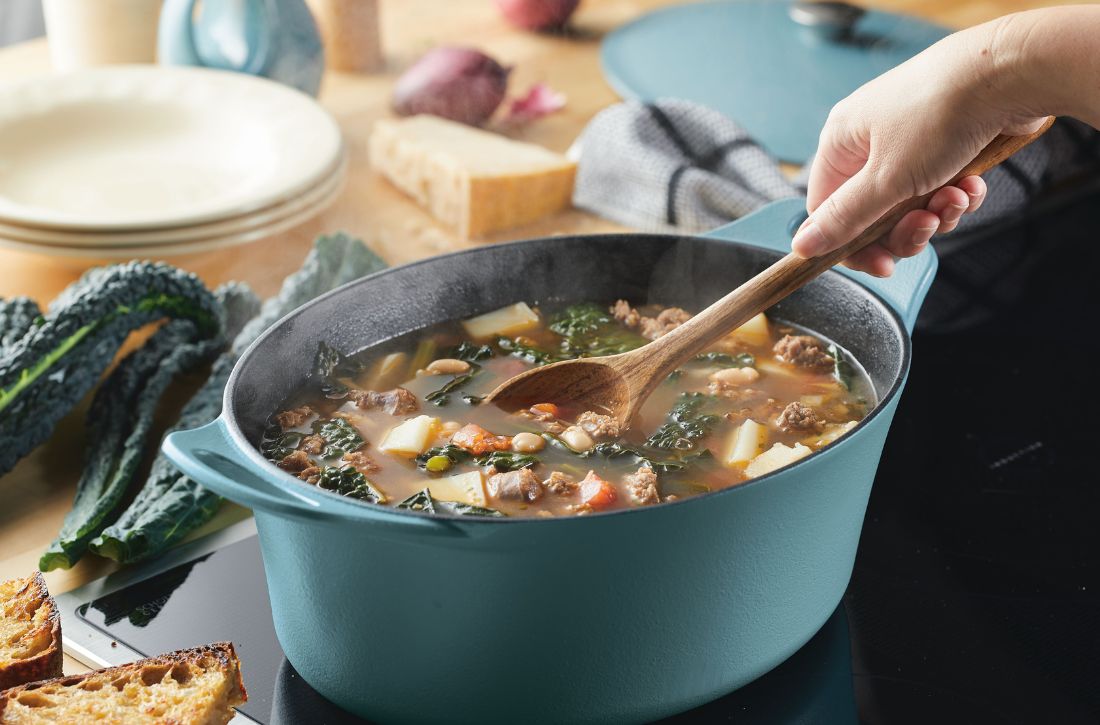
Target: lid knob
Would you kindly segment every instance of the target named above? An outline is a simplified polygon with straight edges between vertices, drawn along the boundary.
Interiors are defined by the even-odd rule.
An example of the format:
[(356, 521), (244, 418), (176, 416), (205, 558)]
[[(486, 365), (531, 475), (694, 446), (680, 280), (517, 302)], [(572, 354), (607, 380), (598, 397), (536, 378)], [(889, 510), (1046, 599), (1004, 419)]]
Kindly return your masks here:
[(797, 0), (790, 6), (789, 15), (792, 20), (801, 25), (811, 28), (827, 37), (840, 40), (852, 37), (855, 25), (866, 12), (863, 8), (838, 0)]

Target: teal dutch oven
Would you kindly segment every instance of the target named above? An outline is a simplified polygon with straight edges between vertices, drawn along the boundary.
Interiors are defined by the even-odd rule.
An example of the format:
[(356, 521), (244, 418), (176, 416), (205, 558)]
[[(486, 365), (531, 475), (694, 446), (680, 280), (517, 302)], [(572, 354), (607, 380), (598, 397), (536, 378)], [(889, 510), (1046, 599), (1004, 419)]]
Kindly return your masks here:
[(571, 518), (487, 519), (427, 515), (365, 504), (304, 484), (265, 461), (255, 448), (268, 416), (308, 376), (319, 341), (351, 353), (441, 320), (472, 315), (518, 301), (631, 299), (699, 309), (779, 258), (804, 215), (802, 199), (776, 203), (706, 236), (626, 235), (559, 237), (481, 247), (390, 269), (348, 284), (294, 311), (257, 340), (239, 361), (226, 388), (222, 416), (205, 427), (169, 435), (163, 447), (170, 459), (197, 482), (254, 510), (278, 637), (292, 667), (321, 695), (356, 715), (385, 722), (630, 722), (657, 719), (717, 698), (768, 672), (805, 644), (833, 613), (848, 583), (877, 462), (910, 364), (909, 330), (936, 268), (931, 251), (900, 264), (894, 277), (881, 281), (843, 271), (829, 271), (771, 309), (770, 315), (805, 325), (849, 349), (864, 366), (879, 398), (873, 412), (842, 440), (786, 468), (735, 487), (657, 506)]

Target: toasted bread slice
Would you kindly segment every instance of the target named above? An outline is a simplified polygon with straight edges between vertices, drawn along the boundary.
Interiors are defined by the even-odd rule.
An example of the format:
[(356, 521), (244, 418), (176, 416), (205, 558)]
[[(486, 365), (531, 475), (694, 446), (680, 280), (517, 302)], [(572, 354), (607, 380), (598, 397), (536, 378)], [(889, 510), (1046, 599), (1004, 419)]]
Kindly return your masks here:
[(0, 690), (32, 681), (61, 675), (63, 663), (60, 616), (54, 600), (50, 597), (43, 578), (39, 571), (25, 578), (0, 582)]
[(223, 642), (162, 655), (84, 674), (29, 683), (0, 693), (0, 723), (33, 725), (62, 722), (72, 725), (111, 723), (177, 725), (225, 725), (234, 715), (233, 707), (246, 701), (247, 697), (240, 675), (239, 661), (231, 643)]

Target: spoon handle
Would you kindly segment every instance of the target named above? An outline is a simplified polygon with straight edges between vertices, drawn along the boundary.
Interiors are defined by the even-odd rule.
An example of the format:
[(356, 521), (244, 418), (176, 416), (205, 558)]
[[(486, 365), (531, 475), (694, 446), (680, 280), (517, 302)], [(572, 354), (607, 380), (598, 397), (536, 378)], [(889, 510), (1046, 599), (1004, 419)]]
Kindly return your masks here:
[[(659, 381), (691, 356), (700, 352), (731, 331), (774, 304), (836, 264), (882, 237), (908, 212), (925, 207), (938, 189), (899, 203), (851, 241), (836, 249), (818, 257), (803, 259), (791, 253), (750, 279), (679, 327), (659, 339), (657, 343), (640, 348), (636, 366), (631, 367), (628, 374), (640, 381), (650, 376)], [(1050, 116), (1036, 132), (1022, 136), (998, 135), (947, 184), (951, 186), (964, 177), (984, 173), (1034, 141), (1048, 129), (1055, 119)]]

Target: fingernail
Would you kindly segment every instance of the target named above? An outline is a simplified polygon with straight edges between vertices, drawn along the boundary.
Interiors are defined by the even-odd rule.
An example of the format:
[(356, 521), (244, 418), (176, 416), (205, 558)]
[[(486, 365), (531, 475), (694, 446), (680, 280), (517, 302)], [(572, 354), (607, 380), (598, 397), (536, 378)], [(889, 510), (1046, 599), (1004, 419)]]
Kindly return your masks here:
[(803, 225), (792, 239), (792, 251), (799, 256), (807, 258), (816, 256), (824, 251), (829, 244), (813, 222), (807, 219), (808, 224)]

